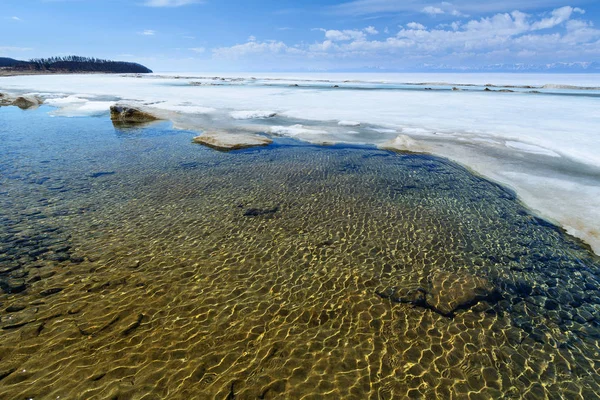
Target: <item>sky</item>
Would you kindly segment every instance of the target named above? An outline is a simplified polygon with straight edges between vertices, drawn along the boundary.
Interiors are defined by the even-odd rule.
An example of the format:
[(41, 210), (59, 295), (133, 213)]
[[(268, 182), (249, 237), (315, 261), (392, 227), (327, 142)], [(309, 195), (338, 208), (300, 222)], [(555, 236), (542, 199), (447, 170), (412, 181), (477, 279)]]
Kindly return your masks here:
[(600, 62), (600, 0), (506, 0), (502, 1), (462, 0), (443, 2), (428, 0), (253, 0), (0, 0), (0, 56), (24, 59), (71, 54), (138, 62), (156, 71), (373, 71), (476, 70), (499, 64), (546, 65), (556, 63), (576, 63), (583, 65)]

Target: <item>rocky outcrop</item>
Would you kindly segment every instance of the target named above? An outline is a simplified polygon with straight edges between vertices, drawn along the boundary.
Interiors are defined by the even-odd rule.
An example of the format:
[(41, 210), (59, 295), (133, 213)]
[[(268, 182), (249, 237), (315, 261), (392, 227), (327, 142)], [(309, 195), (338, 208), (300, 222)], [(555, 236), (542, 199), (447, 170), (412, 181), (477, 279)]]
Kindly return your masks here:
[(110, 107), (111, 120), (114, 122), (124, 124), (136, 124), (147, 123), (159, 120), (161, 119), (153, 115), (146, 111), (144, 111), (139, 108), (130, 106), (122, 105), (114, 105)]
[(4, 93), (0, 93), (0, 106), (16, 106), (23, 110), (37, 107), (43, 103), (43, 100), (35, 96), (22, 96), (14, 97)]
[(27, 97), (19, 96), (21, 97), (17, 97), (13, 102), (13, 105), (18, 107), (24, 110), (26, 109), (38, 107), (42, 102), (39, 98), (35, 97)]
[(255, 134), (243, 133), (232, 133), (220, 131), (216, 131), (214, 132), (207, 132), (193, 139), (194, 143), (199, 143), (217, 150), (224, 151), (228, 151), (261, 146), (265, 146), (271, 144), (272, 140), (266, 137)]
[(421, 307), (430, 309), (444, 316), (452, 317), (457, 311), (467, 309), (482, 301), (492, 304), (500, 300), (501, 296), (499, 290), (485, 278), (461, 272), (457, 273), (438, 271), (431, 275), (427, 287), (410, 289), (402, 288), (391, 289), (377, 294), (382, 297), (390, 299), (397, 302), (410, 304)]
[(429, 152), (428, 148), (422, 143), (406, 135), (399, 135), (394, 139), (382, 144), (377, 147), (384, 150), (389, 150), (399, 152), (426, 153)]

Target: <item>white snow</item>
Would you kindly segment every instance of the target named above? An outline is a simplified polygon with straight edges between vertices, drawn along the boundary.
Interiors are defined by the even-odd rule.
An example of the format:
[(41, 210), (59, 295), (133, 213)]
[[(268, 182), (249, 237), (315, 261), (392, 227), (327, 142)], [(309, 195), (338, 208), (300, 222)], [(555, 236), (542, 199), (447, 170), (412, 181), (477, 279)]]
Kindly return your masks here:
[(272, 111), (254, 110), (249, 111), (235, 111), (230, 113), (231, 117), (238, 120), (251, 119), (261, 119), (274, 117), (277, 113)]
[(58, 116), (75, 117), (96, 116), (108, 114), (109, 108), (115, 102), (100, 101), (96, 101), (72, 95), (67, 97), (46, 99), (45, 104), (57, 107), (57, 109), (51, 112), (52, 115)]
[(349, 121), (343, 120), (345, 121), (339, 121), (338, 124), (339, 126), (352, 127), (357, 127), (361, 125), (360, 122), (354, 121)]
[[(306, 137), (306, 135), (313, 136), (318, 135), (322, 135), (327, 134), (327, 131), (307, 128), (299, 124), (291, 126), (274, 126), (270, 127), (269, 131), (270, 133), (285, 136), (297, 137), (300, 136)], [(307, 139), (312, 139), (311, 137)]]
[(546, 155), (552, 157), (560, 157), (560, 155), (553, 151), (546, 149), (542, 147), (525, 143), (513, 141), (506, 141), (505, 144), (509, 147), (515, 149), (521, 150), (525, 152), (536, 154)]

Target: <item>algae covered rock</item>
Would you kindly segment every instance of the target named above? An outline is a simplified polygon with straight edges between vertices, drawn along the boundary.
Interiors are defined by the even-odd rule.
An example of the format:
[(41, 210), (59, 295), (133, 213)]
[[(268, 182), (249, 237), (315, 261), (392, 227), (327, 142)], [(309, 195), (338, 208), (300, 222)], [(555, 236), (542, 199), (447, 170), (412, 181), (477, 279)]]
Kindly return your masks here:
[(153, 115), (148, 112), (135, 107), (122, 105), (114, 105), (110, 107), (111, 119), (112, 121), (117, 123), (134, 124), (146, 123), (156, 121), (161, 119)]

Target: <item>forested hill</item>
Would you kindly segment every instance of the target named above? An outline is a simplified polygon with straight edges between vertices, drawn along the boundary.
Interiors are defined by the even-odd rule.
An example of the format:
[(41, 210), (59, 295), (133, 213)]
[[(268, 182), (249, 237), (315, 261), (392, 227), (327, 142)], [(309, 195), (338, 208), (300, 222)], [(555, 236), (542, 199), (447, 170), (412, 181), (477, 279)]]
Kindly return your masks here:
[(57, 57), (34, 59), (27, 61), (16, 60), (9, 58), (0, 58), (0, 69), (17, 72), (28, 72), (32, 73), (39, 72), (48, 72), (79, 73), (91, 72), (106, 73), (150, 73), (153, 71), (140, 64), (129, 62), (116, 61), (76, 56), (67, 56), (65, 57)]

